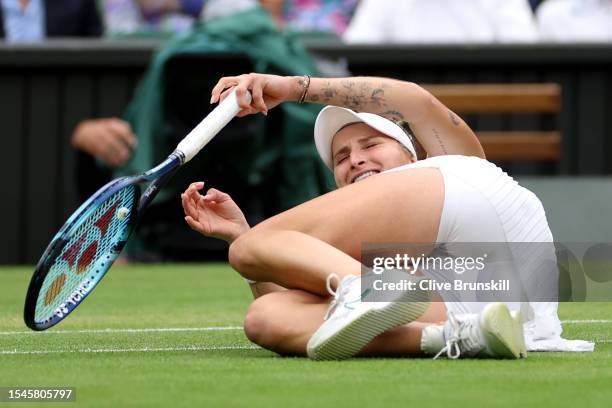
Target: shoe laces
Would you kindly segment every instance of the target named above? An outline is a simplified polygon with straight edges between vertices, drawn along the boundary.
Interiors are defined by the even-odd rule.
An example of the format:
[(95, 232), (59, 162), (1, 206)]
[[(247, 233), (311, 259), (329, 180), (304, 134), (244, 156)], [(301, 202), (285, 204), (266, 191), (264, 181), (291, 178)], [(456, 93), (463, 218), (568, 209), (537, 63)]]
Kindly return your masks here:
[[(337, 308), (337, 307), (345, 301), (345, 296), (348, 291), (348, 285), (344, 285), (343, 282), (337, 274), (333, 273), (328, 276), (326, 282), (326, 288), (329, 294), (333, 297), (329, 307), (324, 317), (324, 320), (328, 320), (328, 319), (333, 313)], [(336, 284), (336, 290), (332, 289), (332, 284), (335, 280)]]
[(446, 339), (445, 347), (433, 358), (436, 359), (440, 356), (445, 353), (449, 359), (457, 359), (461, 356), (462, 352), (471, 355), (478, 353), (482, 348), (482, 344), (480, 330), (476, 321), (467, 317), (463, 318), (457, 317), (454, 312), (448, 310), (448, 323), (450, 327), (450, 333)]

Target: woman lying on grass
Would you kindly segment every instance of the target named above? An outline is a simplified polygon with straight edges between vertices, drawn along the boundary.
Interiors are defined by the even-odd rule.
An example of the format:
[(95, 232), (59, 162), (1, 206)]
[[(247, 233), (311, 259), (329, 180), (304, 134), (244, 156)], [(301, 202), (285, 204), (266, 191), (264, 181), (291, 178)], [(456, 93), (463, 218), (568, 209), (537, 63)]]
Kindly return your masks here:
[[(398, 291), (381, 302), (370, 302), (361, 296), (362, 242), (432, 243), (431, 247), (457, 242), (552, 242), (552, 235), (539, 199), (486, 159), (480, 143), (467, 124), (424, 89), (415, 84), (391, 79), (365, 77), (330, 79), (249, 74), (221, 79), (212, 91), (211, 104), (219, 101), (235, 88), (242, 108), (239, 116), (266, 112), (283, 102), (309, 102), (329, 105), (319, 113), (313, 134), (320, 157), (333, 172), (338, 189), (282, 213), (250, 228), (242, 213), (228, 194), (211, 188), (202, 196), (203, 182), (193, 182), (181, 196), (188, 226), (204, 235), (220, 238), (230, 243), (229, 262), (251, 285), (255, 298), (247, 313), (244, 326), (247, 337), (258, 345), (284, 355), (306, 355), (315, 359), (341, 359), (353, 356), (436, 356), (444, 353), (451, 358), (465, 357), (518, 358), (527, 356), (519, 303), (429, 301), (433, 295), (420, 291)], [(559, 336), (560, 326), (554, 301), (539, 306), (528, 306), (528, 320), (546, 321)], [(424, 149), (428, 158), (418, 161), (416, 145)], [(393, 121), (406, 121), (411, 131), (406, 131)], [(243, 97), (247, 91), (253, 95), (250, 104)]]

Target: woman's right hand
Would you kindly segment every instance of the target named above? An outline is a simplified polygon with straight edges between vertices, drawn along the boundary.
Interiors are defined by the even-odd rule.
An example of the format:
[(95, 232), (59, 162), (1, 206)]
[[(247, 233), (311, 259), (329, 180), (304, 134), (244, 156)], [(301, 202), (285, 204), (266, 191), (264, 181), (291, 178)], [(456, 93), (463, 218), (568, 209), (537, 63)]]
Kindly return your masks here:
[(205, 195), (201, 195), (198, 191), (204, 188), (204, 182), (193, 182), (185, 191), (181, 196), (182, 205), (184, 210), (186, 222), (192, 229), (206, 236), (222, 239), (230, 243), (249, 230), (250, 228), (245, 218), (243, 213), (238, 206), (228, 194), (212, 188), (207, 191)]
[[(215, 103), (224, 99), (231, 90), (236, 89), (238, 100), (241, 110), (237, 116), (240, 117), (260, 112), (267, 116), (268, 110), (273, 108), (283, 102), (290, 101), (297, 101), (303, 91), (303, 87), (300, 84), (301, 77), (286, 77), (274, 75), (253, 73), (232, 77), (224, 77), (220, 79), (213, 89), (210, 102)], [(242, 97), (246, 92), (250, 92), (252, 97), (250, 104)]]

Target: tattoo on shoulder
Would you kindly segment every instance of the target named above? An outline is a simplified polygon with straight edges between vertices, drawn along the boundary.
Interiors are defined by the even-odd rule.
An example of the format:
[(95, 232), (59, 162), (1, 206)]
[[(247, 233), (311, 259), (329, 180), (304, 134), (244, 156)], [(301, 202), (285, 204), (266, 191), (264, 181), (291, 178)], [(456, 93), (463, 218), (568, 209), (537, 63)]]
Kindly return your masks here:
[(433, 128), (432, 131), (435, 138), (443, 154), (448, 154), (447, 150), (443, 142), (437, 129)]
[(452, 123), (456, 126), (459, 126), (461, 123), (459, 117), (451, 111), (449, 109), (448, 113)]

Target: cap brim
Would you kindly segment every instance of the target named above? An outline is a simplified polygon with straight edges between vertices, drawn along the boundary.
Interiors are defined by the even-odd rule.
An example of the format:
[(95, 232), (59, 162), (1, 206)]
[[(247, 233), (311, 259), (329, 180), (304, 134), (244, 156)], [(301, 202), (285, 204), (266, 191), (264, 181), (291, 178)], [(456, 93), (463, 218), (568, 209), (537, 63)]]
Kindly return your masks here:
[(333, 168), (332, 161), (332, 153), (331, 149), (333, 138), (338, 131), (347, 125), (353, 123), (361, 123), (365, 121), (355, 113), (350, 110), (341, 107), (333, 106), (327, 106), (322, 109), (317, 117), (315, 124), (314, 133), (315, 144), (318, 152), (323, 162), (331, 169)]

